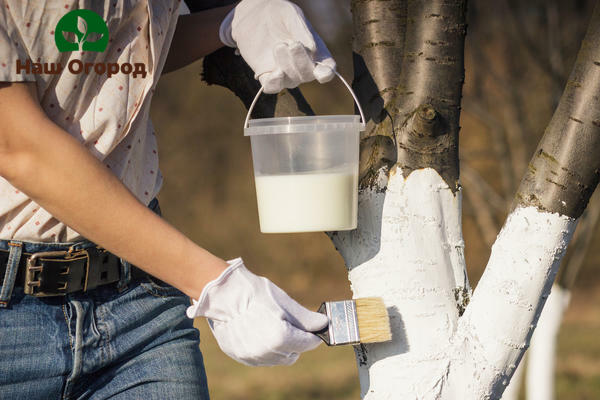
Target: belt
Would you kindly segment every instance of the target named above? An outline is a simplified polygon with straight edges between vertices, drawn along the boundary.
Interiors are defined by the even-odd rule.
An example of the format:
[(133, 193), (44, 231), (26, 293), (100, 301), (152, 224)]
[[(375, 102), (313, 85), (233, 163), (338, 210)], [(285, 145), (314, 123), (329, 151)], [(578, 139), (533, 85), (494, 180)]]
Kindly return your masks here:
[[(18, 268), (15, 285), (23, 287), (26, 294), (38, 297), (59, 296), (75, 292), (91, 290), (99, 286), (117, 282), (121, 279), (121, 262), (119, 257), (99, 247), (91, 247), (86, 249), (49, 251), (32, 253), (22, 252)], [(0, 286), (6, 273), (9, 251), (0, 249)], [(145, 272), (132, 265), (131, 272), (131, 278), (135, 280), (147, 276)]]

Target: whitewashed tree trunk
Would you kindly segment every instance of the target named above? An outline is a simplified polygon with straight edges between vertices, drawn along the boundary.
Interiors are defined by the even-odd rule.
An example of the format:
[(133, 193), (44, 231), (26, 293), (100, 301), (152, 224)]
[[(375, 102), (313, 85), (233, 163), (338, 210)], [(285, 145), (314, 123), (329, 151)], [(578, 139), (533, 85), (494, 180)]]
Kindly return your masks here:
[(421, 396), (435, 398), (447, 388), (443, 377), (448, 374), (452, 344), (450, 340), (456, 332), (459, 313), (457, 298), (469, 292), (466, 279), (461, 228), (460, 192), (456, 197), (434, 169), (414, 170), (406, 179), (399, 169), (391, 173), (385, 193), (371, 188), (360, 192), (359, 230), (348, 233), (339, 232), (333, 240), (347, 264), (354, 297), (382, 296), (390, 314), (394, 339), (387, 344), (361, 346), (357, 348), (362, 397), (369, 399), (412, 399)]
[[(358, 230), (328, 233), (345, 260), (355, 297), (381, 296), (390, 311), (393, 337), (389, 343), (356, 346), (362, 397), (371, 400), (402, 399), (499, 399), (525, 352), (571, 235), (600, 177), (600, 97), (600, 10), (597, 6), (574, 69), (559, 106), (533, 158), (517, 194), (514, 207), (493, 246), (487, 268), (472, 296), (466, 275), (461, 227), (461, 190), (458, 181), (458, 138), (461, 94), (464, 75), (465, 0), (352, 0), (355, 38), (354, 43), (355, 88), (368, 117), (367, 133), (361, 139), (361, 158)], [(259, 88), (247, 66), (229, 49), (221, 49), (204, 60), (204, 80), (231, 88), (247, 105)], [(254, 109), (257, 116), (308, 114), (311, 109), (296, 90), (276, 96), (264, 96)]]

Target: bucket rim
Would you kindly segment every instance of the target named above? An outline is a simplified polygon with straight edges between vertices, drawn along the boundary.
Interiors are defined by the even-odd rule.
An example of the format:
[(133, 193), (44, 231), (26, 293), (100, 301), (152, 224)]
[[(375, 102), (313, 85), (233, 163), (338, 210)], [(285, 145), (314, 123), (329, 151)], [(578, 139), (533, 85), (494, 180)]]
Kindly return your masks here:
[(365, 128), (364, 124), (360, 120), (360, 115), (351, 114), (343, 115), (324, 115), (302, 116), (263, 118), (252, 119), (248, 121), (248, 125), (244, 130), (244, 136), (250, 136), (272, 134), (299, 133), (310, 133), (328, 131), (337, 131), (349, 129), (357, 129), (362, 132)]

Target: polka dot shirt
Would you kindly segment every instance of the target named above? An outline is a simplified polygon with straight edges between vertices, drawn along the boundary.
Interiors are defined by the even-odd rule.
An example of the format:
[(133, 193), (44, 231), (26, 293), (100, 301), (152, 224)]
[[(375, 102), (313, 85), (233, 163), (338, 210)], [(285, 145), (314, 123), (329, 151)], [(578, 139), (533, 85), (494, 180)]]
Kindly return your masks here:
[[(139, 200), (148, 204), (161, 188), (162, 178), (158, 166), (157, 140), (149, 115), (150, 101), (166, 58), (178, 16), (185, 6), (180, 0), (113, 0), (107, 1), (85, 0), (38, 0), (34, 1), (0, 0), (0, 82), (36, 82), (41, 105), (48, 117), (79, 141), (131, 190)], [(0, 176), (0, 238), (41, 242), (69, 242), (83, 239), (78, 233), (59, 221)], [(106, 22), (110, 35), (105, 52), (81, 51), (59, 52), (55, 43), (55, 30), (60, 19), (68, 12), (80, 9), (92, 10)], [(110, 77), (105, 73), (74, 73), (68, 69), (69, 62), (76, 66), (80, 62), (94, 64), (145, 64), (146, 76), (120, 71)], [(60, 64), (64, 67), (59, 74), (34, 73), (33, 64)], [(33, 68), (17, 70), (17, 61), (25, 64), (29, 59)], [(74, 37), (65, 32), (65, 38), (72, 42)]]

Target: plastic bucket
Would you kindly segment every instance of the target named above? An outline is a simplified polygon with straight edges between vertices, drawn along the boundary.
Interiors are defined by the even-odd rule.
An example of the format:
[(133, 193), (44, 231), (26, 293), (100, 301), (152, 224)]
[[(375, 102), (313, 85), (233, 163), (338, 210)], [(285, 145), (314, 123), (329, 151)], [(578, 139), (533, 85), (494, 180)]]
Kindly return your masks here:
[(244, 136), (250, 136), (261, 233), (280, 233), (349, 230), (357, 227), (357, 209), (359, 142), (360, 132), (365, 128), (363, 112), (354, 93), (346, 81), (336, 72), (338, 76), (349, 90), (358, 106), (361, 116), (353, 115), (311, 116), (249, 119), (254, 106), (262, 91), (262, 87), (249, 109), (245, 124)]

